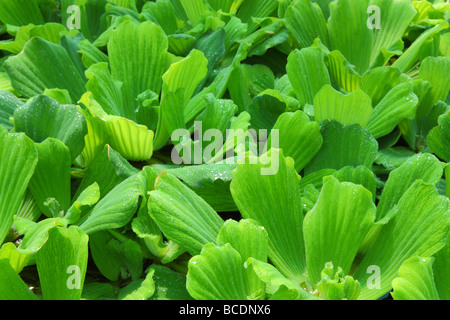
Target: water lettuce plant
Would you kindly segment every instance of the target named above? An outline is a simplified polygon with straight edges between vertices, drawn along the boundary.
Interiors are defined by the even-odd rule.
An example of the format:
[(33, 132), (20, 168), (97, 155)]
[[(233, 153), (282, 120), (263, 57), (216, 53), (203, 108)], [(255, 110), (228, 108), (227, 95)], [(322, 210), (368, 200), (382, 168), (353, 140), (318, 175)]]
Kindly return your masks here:
[(441, 0), (0, 0), (0, 300), (142, 300), (429, 300), (450, 299), (450, 164), (450, 3)]

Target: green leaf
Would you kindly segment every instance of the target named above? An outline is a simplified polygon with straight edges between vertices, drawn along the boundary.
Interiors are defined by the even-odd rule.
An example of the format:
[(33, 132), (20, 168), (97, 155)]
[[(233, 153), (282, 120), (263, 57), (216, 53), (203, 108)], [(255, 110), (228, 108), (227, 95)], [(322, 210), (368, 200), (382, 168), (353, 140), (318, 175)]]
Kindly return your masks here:
[[(37, 223), (31, 223), (28, 219), (27, 221), (28, 225), (24, 231), (25, 235), (21, 242), (17, 248), (20, 253), (27, 254), (31, 254), (35, 253), (41, 249), (48, 239), (50, 230), (55, 227), (67, 226), (67, 221), (62, 218), (58, 217), (56, 218), (49, 218), (42, 220)], [(24, 219), (15, 217), (14, 224), (17, 226), (21, 221), (17, 219)]]
[(338, 170), (347, 166), (358, 166), (362, 165), (371, 168), (376, 156), (378, 149), (378, 144), (369, 131), (356, 124), (345, 126), (335, 121), (323, 123), (321, 133), (323, 137), (324, 141), (322, 148), (313, 160), (309, 163), (305, 169), (305, 175), (323, 169), (334, 169)]
[[(439, 117), (444, 114), (448, 111), (450, 111), (450, 107), (445, 101), (439, 101), (435, 104), (434, 104), (430, 112), (426, 116), (425, 118), (421, 119), (416, 119), (414, 124), (411, 125), (412, 128), (417, 127), (417, 132), (423, 137), (427, 137), (431, 130), (439, 125)], [(419, 148), (423, 147), (424, 141), (418, 141)]]
[(379, 202), (377, 208), (377, 222), (388, 215), (389, 211), (393, 209), (403, 195), (413, 184), (418, 179), (430, 184), (437, 184), (443, 173), (443, 169), (441, 164), (437, 158), (430, 154), (418, 154), (410, 158), (406, 161), (398, 168), (390, 173), (389, 177), (385, 185)]
[(189, 268), (186, 286), (189, 293), (195, 300), (246, 300), (246, 293), (243, 278), (243, 262), (241, 257), (237, 251), (229, 244), (219, 246), (209, 243), (204, 246), (200, 254), (192, 258), (189, 262)]
[(257, 27), (256, 23), (252, 23), (253, 18), (267, 17), (276, 11), (278, 4), (278, 0), (263, 0), (259, 1), (257, 5), (253, 2), (237, 0), (232, 7), (232, 10), (237, 7), (239, 3), (239, 10), (237, 16), (243, 22), (249, 24), (249, 32), (253, 31)]
[(362, 76), (361, 81), (361, 89), (365, 92), (370, 96), (372, 100), (373, 106), (377, 106), (384, 97), (395, 87), (402, 83), (410, 82), (407, 76), (401, 72), (396, 68), (388, 66), (384, 66), (371, 69)]
[(166, 237), (183, 247), (191, 254), (196, 254), (200, 253), (202, 247), (209, 242), (215, 242), (223, 221), (217, 213), (201, 198), (174, 176), (166, 172), (162, 172), (158, 177), (155, 183), (155, 190), (150, 192), (148, 205), (149, 213)]
[(246, 263), (246, 268), (254, 271), (261, 280), (266, 284), (267, 292), (270, 296), (270, 299), (277, 300), (317, 300), (320, 299), (306, 291), (296, 282), (286, 278), (272, 265), (252, 258), (250, 258)]
[(394, 129), (401, 121), (409, 119), (410, 120), (414, 119), (419, 101), (413, 90), (413, 85), (409, 83), (405, 83), (397, 86), (387, 93), (385, 97), (374, 107), (373, 112), (367, 124), (367, 128), (371, 133), (377, 139), (386, 135), (393, 131)]
[(360, 291), (360, 286), (359, 282), (355, 280), (350, 276), (346, 276), (344, 271), (339, 266), (336, 271), (333, 263), (330, 262), (325, 264), (325, 268), (321, 271), (321, 281), (317, 284), (317, 288), (323, 297), (327, 300), (355, 300), (358, 298)]
[(316, 38), (319, 38), (324, 45), (328, 46), (328, 34), (327, 25), (322, 11), (318, 5), (308, 0), (296, 0), (287, 8), (285, 16), (285, 25), (292, 34), (300, 46), (301, 47), (306, 48), (311, 46)]
[(168, 40), (169, 52), (174, 54), (178, 56), (181, 56), (186, 55), (193, 46), (197, 40), (196, 36), (185, 34), (174, 34), (168, 36)]
[(442, 56), (450, 57), (450, 34), (446, 33), (445, 33), (440, 36), (440, 51)]
[(192, 26), (195, 26), (200, 19), (202, 17), (211, 14), (210, 8), (209, 7), (207, 1), (203, 0), (179, 0), (185, 11), (187, 15), (189, 21)]
[(285, 113), (280, 116), (271, 131), (267, 144), (268, 147), (275, 147), (274, 143), (278, 143), (284, 154), (292, 158), (295, 162), (295, 168), (297, 172), (300, 172), (314, 157), (320, 149), (322, 147), (323, 141), (320, 131), (320, 126), (315, 122), (310, 120), (308, 116), (303, 111), (299, 110), (293, 113)]
[(373, 31), (367, 27), (367, 18), (368, 20), (367, 10), (371, 0), (352, 1), (348, 0), (340, 0), (330, 3), (330, 7), (331, 15), (328, 24), (330, 43), (330, 50), (339, 50), (348, 61), (350, 63), (355, 66), (355, 70), (361, 75), (370, 67), (370, 57), (373, 45)]
[(105, 196), (116, 186), (124, 180), (139, 172), (136, 168), (132, 167), (130, 163), (124, 159), (121, 155), (108, 145), (106, 145), (100, 153), (96, 157), (92, 163), (87, 169), (85, 174), (73, 198), (75, 199), (88, 187), (94, 183), (98, 183), (101, 194), (101, 199)]
[(88, 80), (86, 87), (87, 90), (92, 93), (92, 97), (99, 103), (104, 111), (110, 115), (122, 116), (127, 117), (132, 117), (129, 119), (134, 119), (135, 115), (131, 115), (130, 111), (126, 110), (126, 106), (123, 102), (122, 82), (118, 81), (113, 78), (106, 62), (100, 62), (91, 66), (86, 72), (86, 76)]
[(23, 102), (19, 99), (12, 93), (7, 91), (0, 91), (0, 125), (4, 127), (9, 130), (13, 129), (13, 125), (10, 120), (13, 116), (16, 109), (23, 105)]
[(369, 191), (370, 191), (374, 200), (376, 198), (377, 180), (373, 172), (368, 168), (364, 166), (359, 166), (357, 167), (345, 167), (337, 171), (332, 174), (335, 178), (341, 182), (350, 182), (357, 185), (361, 185)]
[(89, 40), (85, 39), (78, 44), (79, 51), (82, 56), (82, 61), (85, 68), (88, 68), (93, 65), (98, 63), (105, 62), (109, 62), (109, 57), (99, 49), (92, 44)]
[(21, 53), (8, 59), (4, 64), (5, 69), (10, 77), (13, 88), (25, 97), (30, 98), (43, 93), (45, 89), (52, 89), (56, 88), (68, 90), (73, 103), (77, 102), (85, 91), (85, 80), (84, 76), (77, 68), (65, 48), (38, 37), (29, 40)]
[(16, 26), (23, 26), (31, 23), (37, 25), (44, 24), (44, 20), (38, 6), (38, 0), (4, 0), (0, 2), (0, 20), (5, 24)]
[[(274, 90), (278, 91), (282, 97), (287, 97), (285, 96), (291, 97), (291, 98), (296, 100), (297, 99), (293, 98), (295, 96), (295, 92), (287, 74), (275, 79), (274, 86)], [(294, 108), (292, 108), (293, 110), (298, 109), (298, 107)], [(296, 106), (300, 106), (297, 103)]]
[(203, 165), (169, 168), (167, 171), (175, 176), (201, 197), (217, 212), (229, 212), (236, 211), (236, 206), (230, 192), (230, 185), (232, 178), (231, 172), (235, 167), (235, 165), (221, 164), (207, 164)]
[(120, 275), (121, 279), (128, 279), (137, 280), (142, 276), (143, 270), (143, 261), (144, 257), (142, 249), (139, 243), (134, 238), (130, 238), (113, 230), (109, 230), (109, 232), (105, 231), (96, 232), (89, 237), (96, 240), (90, 246), (95, 263), (104, 276), (113, 281), (117, 281)]
[[(143, 270), (143, 262), (144, 256), (141, 247), (138, 242), (112, 230), (109, 231), (113, 237), (101, 250), (106, 251), (101, 253), (104, 255), (107, 254), (107, 260), (102, 263), (107, 263), (106, 268), (110, 268), (110, 259), (118, 261), (121, 278), (126, 279), (130, 278), (133, 280), (137, 280), (142, 276)], [(97, 260), (95, 264), (99, 264)]]
[(229, 0), (215, 0), (213, 1), (208, 1), (208, 2), (213, 9), (217, 11), (221, 10), (224, 12), (228, 12), (226, 13), (232, 12), (232, 8), (235, 9), (236, 9), (237, 3), (241, 2), (243, 1)]
[(90, 115), (87, 116), (90, 131), (86, 137), (87, 146), (83, 154), (86, 163), (88, 164), (103, 148), (105, 144), (110, 144), (112, 148), (119, 152), (125, 159), (133, 161), (144, 161), (150, 159), (153, 154), (153, 146), (154, 132), (144, 125), (140, 125), (133, 121), (123, 117), (108, 115), (102, 108), (97, 101), (94, 100), (91, 92), (87, 92), (82, 98), (81, 101), (89, 110)]
[(362, 127), (366, 126), (372, 113), (372, 105), (370, 97), (362, 90), (358, 90), (346, 95), (343, 94), (337, 91), (329, 85), (325, 85), (317, 94), (314, 99), (314, 116), (316, 121), (320, 123), (325, 120), (335, 120), (344, 125), (358, 124)]
[[(383, 228), (377, 240), (368, 251), (355, 272), (354, 277), (361, 283), (362, 289), (360, 299), (378, 299), (392, 288), (392, 283), (402, 263), (413, 256), (431, 256), (442, 248), (445, 244), (445, 240), (448, 230), (449, 216), (450, 212), (449, 207), (450, 201), (445, 197), (439, 196), (436, 187), (418, 180), (405, 192), (397, 205), (394, 218)], [(381, 278), (375, 284), (371, 282), (371, 266), (378, 266)]]
[(6, 72), (0, 72), (0, 90), (4, 91), (13, 92), (14, 92), (14, 90), (11, 85), (11, 82)]
[(438, 156), (446, 161), (450, 161), (450, 145), (449, 141), (450, 133), (450, 112), (449, 112), (439, 117), (439, 126), (431, 130), (427, 138), (427, 142), (430, 149)]
[(141, 198), (145, 197), (147, 188), (149, 182), (145, 172), (144, 171), (140, 173), (132, 176), (122, 182), (115, 187), (102, 199), (98, 203), (91, 211), (86, 219), (80, 223), (80, 228), (88, 234), (108, 229), (115, 229), (123, 227), (129, 222), (130, 222), (133, 216), (139, 209)]
[(11, 266), (7, 259), (0, 259), (0, 271), (2, 275), (0, 278), (0, 300), (38, 300), (36, 296), (30, 291), (26, 283), (25, 283)]
[(89, 282), (84, 285), (81, 299), (84, 300), (98, 300), (111, 299), (115, 298), (116, 295), (115, 288), (111, 283), (99, 282)]
[[(229, 130), (224, 142), (220, 150), (214, 149), (216, 156), (207, 162), (211, 164), (216, 163), (223, 163), (225, 157), (225, 163), (230, 163), (235, 164), (238, 157), (248, 151), (248, 148), (256, 148), (255, 138), (257, 132), (249, 130), (250, 124), (250, 115), (246, 112), (242, 112), (231, 120)], [(238, 155), (235, 157), (229, 159), (229, 152)], [(257, 150), (251, 149), (255, 152)]]
[(303, 207), (303, 213), (305, 214), (314, 208), (315, 205), (319, 197), (320, 193), (320, 191), (312, 184), (308, 184), (304, 187), (303, 191), (302, 198), (301, 196)]
[(330, 14), (329, 7), (330, 2), (334, 1), (336, 0), (312, 0), (312, 2), (314, 2), (318, 4), (323, 12), (326, 19), (328, 19)]
[(57, 101), (58, 103), (63, 104), (70, 104), (71, 102), (71, 98), (67, 90), (65, 89), (61, 90), (61, 89), (56, 88), (54, 89), (45, 89), (43, 94)]
[[(77, 37), (77, 35), (71, 34), (65, 26), (61, 24), (54, 22), (49, 22), (42, 25), (38, 25), (34, 27), (34, 28), (30, 30), (30, 37), (39, 37), (55, 44), (59, 44), (69, 39), (65, 37)], [(60, 38), (66, 38), (65, 39)]]
[(398, 277), (393, 280), (392, 284), (393, 288), (392, 297), (396, 300), (439, 300), (439, 297), (434, 280), (432, 267), (434, 258), (430, 258), (412, 257), (404, 262), (399, 269), (398, 273)]
[[(184, 109), (194, 93), (197, 87), (207, 74), (207, 67), (208, 61), (205, 57), (202, 52), (194, 49), (185, 59), (171, 65), (169, 69), (162, 77), (163, 83), (160, 112), (160, 121), (158, 125), (157, 133), (155, 139), (155, 148), (159, 149), (163, 147), (173, 132), (174, 131), (185, 127), (185, 116)], [(191, 76), (195, 73), (195, 79)]]
[(92, 114), (88, 111), (83, 109), (84, 108), (79, 108), (79, 112), (82, 114), (86, 121), (87, 131), (84, 140), (85, 145), (83, 150), (79, 158), (80, 161), (84, 167), (88, 167), (94, 160), (97, 155), (103, 150), (107, 141), (109, 133), (107, 131), (102, 120)]
[(12, 224), (14, 215), (18, 210), (30, 180), (34, 172), (37, 162), (37, 155), (32, 141), (23, 134), (8, 133), (7, 130), (0, 126), (0, 242), (1, 244), (7, 235)]
[(73, 224), (77, 223), (82, 215), (99, 201), (100, 197), (100, 191), (99, 186), (96, 182), (91, 185), (83, 190), (79, 196), (76, 199), (71, 206), (67, 211), (64, 217), (68, 222), (69, 224)]
[(376, 207), (372, 200), (372, 194), (366, 189), (361, 186), (346, 182), (340, 183), (335, 177), (324, 177), (324, 183), (318, 200), (315, 206), (306, 216), (303, 224), (308, 274), (313, 284), (320, 281), (323, 268), (326, 263), (331, 261), (334, 266), (342, 268), (343, 274), (348, 274), (359, 247), (367, 233), (373, 224), (375, 217)]
[(448, 272), (448, 266), (450, 262), (450, 245), (448, 239), (449, 239), (447, 234), (447, 241), (446, 246), (434, 255), (435, 259), (433, 265), (433, 270), (434, 278), (437, 290), (441, 299), (446, 300), (450, 300), (450, 276)]
[[(211, 93), (206, 95), (205, 99), (207, 100), (208, 104), (202, 113), (196, 118), (196, 122), (194, 122), (194, 132), (196, 131), (203, 136), (209, 129), (215, 129), (219, 130), (223, 137), (226, 135), (226, 129), (230, 128), (231, 122), (238, 111), (238, 107), (234, 104), (232, 100), (224, 99), (218, 99)], [(212, 143), (206, 143), (206, 141), (202, 141), (202, 149), (204, 150)], [(205, 158), (205, 155), (202, 157)]]
[(281, 114), (285, 112), (287, 108), (286, 103), (279, 98), (271, 95), (267, 90), (252, 99), (250, 103), (245, 110), (250, 114), (252, 127), (256, 130), (262, 130), (260, 129), (270, 130), (274, 126), (277, 119)]
[(45, 142), (34, 144), (38, 155), (38, 162), (33, 176), (30, 181), (29, 188), (41, 211), (48, 217), (52, 217), (50, 210), (44, 203), (50, 198), (56, 199), (64, 211), (69, 208), (71, 200), (71, 158), (69, 149), (60, 141), (52, 138), (49, 138), (43, 141)]
[(20, 236), (24, 234), (33, 228), (37, 224), (35, 221), (19, 215), (15, 215), (14, 218), (14, 228)]
[(445, 172), (445, 174), (447, 182), (446, 191), (446, 196), (450, 198), (450, 167), (448, 164)]
[(186, 250), (177, 244), (170, 240), (166, 241), (164, 238), (162, 233), (155, 221), (150, 216), (147, 209), (139, 212), (137, 217), (133, 219), (131, 227), (138, 237), (143, 240), (147, 248), (151, 254), (161, 261), (161, 263), (166, 264), (171, 262), (178, 258), (181, 254), (185, 253)]
[(70, 17), (77, 11), (69, 10), (69, 6), (76, 5), (80, 8), (80, 18), (79, 16), (80, 24), (80, 30), (84, 37), (92, 41), (99, 37), (102, 32), (106, 30), (106, 25), (105, 8), (106, 2), (103, 0), (97, 1), (87, 0), (89, 1), (69, 0), (61, 0), (61, 19), (64, 25), (71, 22)]
[[(243, 219), (238, 222), (233, 220), (226, 221), (220, 231), (216, 242), (220, 245), (229, 243), (240, 254), (243, 261), (246, 261), (250, 258), (254, 258), (260, 261), (266, 262), (268, 254), (268, 236), (265, 229), (252, 220)], [(265, 284), (253, 273), (251, 269), (245, 269), (244, 274), (244, 281), (248, 299), (264, 299), (265, 293)]]
[(79, 44), (85, 38), (81, 34), (77, 33), (71, 37), (63, 35), (59, 41), (60, 45), (65, 49), (74, 65), (83, 79), (86, 81), (85, 74), (85, 68), (82, 61), (78, 48)]
[[(311, 185), (315, 188), (319, 189), (320, 190), (322, 188), (323, 184), (323, 178), (326, 176), (332, 175), (337, 172), (335, 169), (323, 169), (304, 176), (300, 181), (301, 190), (302, 188), (303, 190), (306, 186)], [(347, 170), (344, 167), (343, 170)]]
[(422, 100), (417, 112), (417, 118), (421, 119), (429, 113), (434, 105), (439, 101), (446, 101), (448, 95), (450, 91), (450, 57), (426, 57), (421, 63), (419, 71), (419, 78), (429, 82), (432, 84), (430, 89)]
[(231, 185), (231, 192), (236, 204), (244, 218), (255, 220), (267, 230), (269, 238), (269, 258), (282, 274), (294, 281), (301, 282), (305, 268), (305, 264), (302, 225), (303, 217), (301, 199), (301, 190), (299, 184), (300, 178), (294, 168), (291, 158), (285, 158), (282, 151), (277, 149), (273, 149), (259, 158), (247, 157), (244, 164), (239, 164), (233, 174), (233, 179)]
[(16, 272), (18, 275), (22, 271), (24, 267), (26, 267), (30, 259), (30, 255), (24, 254), (21, 253), (17, 251), (16, 246), (11, 242), (7, 242), (2, 245), (0, 251), (0, 260), (5, 259), (8, 261), (11, 266)]
[[(226, 32), (224, 28), (221, 28), (216, 31), (206, 34), (199, 39), (194, 46), (194, 48), (190, 54), (192, 54), (194, 50), (197, 50), (203, 53), (203, 54), (207, 60), (207, 73), (201, 81), (199, 87), (203, 87), (207, 81), (211, 76), (218, 63), (223, 57), (225, 53), (225, 42)], [(197, 93), (200, 89), (198, 87)], [(201, 69), (197, 70), (200, 71)]]
[(300, 50), (296, 50), (291, 53), (288, 58), (287, 73), (294, 89), (297, 97), (301, 105), (308, 104), (313, 104), (314, 98), (323, 86), (330, 83), (330, 77), (324, 61), (324, 56), (322, 52), (319, 48), (307, 48)]
[(110, 2), (115, 4), (120, 7), (130, 9), (136, 11), (137, 11), (136, 4), (136, 0), (111, 0)]
[[(390, 50), (393, 45), (403, 37), (407, 30), (407, 28), (415, 16), (417, 12), (412, 4), (409, 0), (392, 1), (388, 0), (371, 0), (370, 5), (377, 6), (380, 10), (380, 28), (375, 28), (373, 31), (373, 40), (370, 64), (372, 65), (376, 60), (380, 54), (385, 55), (385, 51)], [(384, 57), (384, 62), (387, 62), (386, 58), (389, 59), (390, 57)]]
[[(213, 93), (216, 98), (221, 98), (225, 93), (228, 88), (231, 97), (233, 97), (232, 86), (234, 79), (240, 86), (242, 78), (238, 77), (232, 77), (237, 71), (238, 75), (242, 68), (240, 62), (247, 57), (248, 49), (248, 44), (243, 42), (239, 47), (237, 52), (230, 65), (220, 70), (213, 82), (208, 86), (204, 88), (201, 92), (193, 97), (185, 108), (185, 114), (186, 122), (188, 122), (195, 118), (206, 106), (208, 101), (205, 98), (206, 94)], [(262, 70), (258, 64), (249, 69), (254, 70), (253, 78), (259, 82), (261, 78), (266, 79), (271, 77), (264, 70), (269, 69), (267, 68)], [(239, 104), (240, 100), (236, 100), (233, 98), (233, 100), (238, 107), (243, 108), (245, 104)]]
[(54, 138), (60, 140), (69, 148), (71, 156), (71, 163), (81, 153), (84, 147), (84, 137), (87, 132), (86, 122), (84, 118), (78, 111), (75, 105), (61, 105), (56, 101), (44, 95), (38, 95), (16, 110), (14, 114), (14, 122), (16, 131), (26, 133), (35, 143), (40, 143), (49, 138)]
[(379, 151), (377, 157), (375, 161), (376, 164), (381, 165), (388, 170), (392, 170), (396, 169), (402, 165), (405, 161), (412, 157), (416, 155), (414, 152), (407, 148), (403, 147), (394, 147), (386, 149)]
[(326, 57), (325, 62), (328, 68), (330, 73), (330, 77), (333, 83), (336, 88), (341, 88), (348, 92), (352, 92), (360, 89), (361, 85), (361, 77), (355, 69), (340, 52), (335, 50), (329, 53)]
[(117, 281), (120, 275), (126, 272), (126, 261), (124, 264), (124, 259), (119, 256), (121, 246), (113, 246), (107, 244), (117, 241), (108, 231), (99, 231), (89, 235), (89, 248), (93, 261), (100, 272), (104, 277), (111, 281)]
[(410, 70), (415, 64), (419, 58), (419, 55), (424, 44), (430, 39), (443, 30), (448, 28), (449, 26), (448, 22), (445, 21), (429, 29), (421, 34), (418, 39), (414, 41), (410, 47), (392, 64), (392, 67), (397, 68), (402, 72), (406, 72)]
[(144, 161), (149, 159), (152, 157), (154, 148), (153, 146), (154, 132), (143, 125), (139, 125), (128, 119), (121, 117), (110, 116), (112, 117), (104, 117), (106, 130), (109, 134), (110, 137), (109, 144), (125, 158), (131, 161)]
[(154, 264), (150, 268), (150, 270), (154, 270), (154, 274), (153, 279), (155, 283), (156, 288), (152, 300), (192, 300), (192, 298), (189, 294), (186, 288), (186, 276), (172, 270), (166, 267)]
[[(235, 17), (231, 17), (230, 21), (226, 24), (224, 28), (225, 30), (225, 51), (228, 51), (230, 49), (246, 35), (248, 30), (248, 25), (243, 23), (242, 22), (239, 18)], [(234, 1), (236, 0), (231, 0)]]
[[(282, 24), (280, 20), (275, 20), (274, 23), (262, 28), (257, 31), (257, 36), (253, 39), (252, 46), (248, 55), (248, 57), (258, 56), (262, 56), (267, 53), (270, 58), (268, 60), (269, 64), (268, 65), (272, 70), (276, 70), (280, 67), (280, 70), (284, 70), (285, 65), (283, 60), (284, 55), (277, 51), (271, 50), (270, 49), (285, 45), (286, 41), (288, 41), (290, 35), (289, 30), (285, 29)], [(264, 25), (264, 19), (263, 21), (261, 25)], [(252, 38), (253, 34), (249, 36)]]
[(82, 230), (77, 227), (71, 227), (67, 229), (63, 228), (52, 228), (49, 232), (49, 239), (36, 255), (36, 263), (44, 300), (78, 300), (81, 298), (87, 266), (88, 256), (88, 237)]
[(145, 279), (138, 279), (133, 281), (119, 291), (118, 298), (120, 300), (149, 300), (153, 295), (155, 291), (155, 283), (153, 279), (154, 271), (151, 270), (146, 276)]
[(382, 150), (393, 147), (399, 142), (402, 135), (402, 134), (399, 128), (395, 128), (391, 133), (386, 136), (381, 138), (377, 140), (379, 144), (379, 150)]
[(14, 54), (17, 54), (21, 52), (23, 48), (26, 43), (31, 37), (31, 31), (36, 27), (32, 24), (29, 24), (18, 29), (14, 38), (8, 41), (1, 41), (0, 44), (0, 49), (3, 50), (7, 51)]
[[(259, 64), (252, 65), (242, 64), (238, 64), (236, 60), (237, 65), (232, 70), (229, 76), (228, 83), (228, 89), (231, 98), (235, 104), (239, 107), (239, 111), (244, 111), (249, 109), (254, 96), (259, 95), (267, 89), (273, 89), (274, 85), (274, 76), (269, 67)], [(241, 46), (241, 48), (249, 49), (241, 45)], [(269, 97), (263, 98), (268, 99)]]
[(167, 39), (162, 29), (155, 24), (149, 21), (141, 23), (137, 23), (131, 20), (127, 20), (120, 24), (115, 31), (111, 33), (110, 40), (108, 44), (108, 52), (110, 63), (111, 73), (114, 79), (123, 83), (122, 91), (124, 99), (124, 104), (123, 108), (126, 113), (121, 115), (133, 120), (129, 115), (135, 112), (137, 96), (145, 91), (151, 90), (159, 95), (162, 85), (162, 76), (167, 69), (168, 65), (168, 59), (167, 50), (168, 46)]
[(155, 2), (146, 2), (142, 9), (142, 16), (147, 20), (152, 21), (158, 25), (164, 30), (167, 35), (172, 35), (176, 33), (178, 28), (178, 24), (174, 6), (172, 2), (167, 0), (159, 0)]

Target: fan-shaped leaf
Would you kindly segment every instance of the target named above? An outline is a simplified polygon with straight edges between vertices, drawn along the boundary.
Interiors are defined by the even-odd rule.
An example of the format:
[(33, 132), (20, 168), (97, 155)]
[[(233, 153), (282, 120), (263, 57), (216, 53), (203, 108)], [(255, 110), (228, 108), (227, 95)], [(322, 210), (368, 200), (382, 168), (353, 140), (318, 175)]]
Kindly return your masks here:
[(215, 242), (223, 221), (217, 213), (201, 198), (170, 173), (164, 172), (160, 174), (155, 183), (155, 190), (150, 192), (148, 207), (150, 215), (158, 225), (167, 238), (173, 241), (186, 249), (190, 254), (198, 254), (204, 245), (210, 242)]
[(304, 222), (304, 232), (308, 275), (313, 283), (318, 283), (321, 278), (322, 269), (327, 262), (331, 262), (337, 267), (341, 267), (344, 274), (348, 274), (359, 247), (366, 234), (374, 223), (376, 208), (372, 200), (372, 194), (366, 189), (361, 186), (346, 182), (341, 183), (333, 177), (325, 177), (323, 186), (318, 200), (315, 206), (306, 216)]
[(4, 240), (12, 224), (14, 215), (16, 214), (26, 190), (29, 182), (34, 172), (37, 162), (37, 154), (32, 141), (23, 134), (16, 134), (8, 133), (4, 127), (0, 126), (0, 244)]
[(430, 258), (412, 257), (403, 263), (398, 272), (399, 276), (393, 280), (392, 285), (394, 290), (392, 293), (392, 297), (396, 300), (439, 300), (439, 296), (434, 281), (432, 266), (434, 259)]
[(347, 166), (356, 166), (363, 165), (370, 168), (374, 162), (378, 149), (378, 144), (369, 131), (356, 124), (350, 125), (345, 127), (341, 124), (335, 121), (323, 123), (321, 132), (324, 140), (323, 146), (317, 155), (308, 165), (305, 169), (306, 174), (323, 169), (334, 169), (338, 170)]
[(39, 143), (43, 142), (46, 138), (54, 138), (60, 140), (69, 148), (72, 163), (84, 148), (84, 137), (87, 133), (86, 122), (84, 118), (78, 111), (76, 106), (72, 105), (61, 105), (56, 101), (44, 95), (39, 95), (17, 109), (14, 114), (14, 122), (16, 131), (26, 133), (34, 142)]
[[(376, 299), (382, 296), (392, 288), (392, 282), (403, 262), (414, 256), (431, 256), (442, 248), (445, 244), (445, 239), (447, 234), (450, 215), (449, 202), (448, 198), (439, 196), (435, 187), (418, 180), (405, 192), (397, 205), (395, 216), (388, 224), (384, 226), (377, 240), (369, 250), (359, 265), (353, 277), (361, 282), (362, 289), (360, 299)], [(372, 274), (368, 271), (370, 266), (378, 266), (380, 274), (379, 287), (374, 286), (370, 281)]]
[(269, 257), (280, 272), (290, 279), (301, 282), (305, 268), (302, 222), (303, 218), (299, 182), (300, 178), (293, 167), (292, 158), (285, 158), (282, 151), (277, 149), (273, 149), (259, 158), (246, 158), (246, 164), (239, 164), (233, 174), (233, 179), (231, 185), (231, 193), (243, 217), (255, 220), (267, 230), (269, 238)]
[(317, 94), (314, 99), (314, 116), (316, 121), (320, 123), (325, 120), (335, 120), (344, 125), (358, 124), (362, 127), (366, 126), (372, 113), (372, 105), (370, 97), (362, 90), (358, 90), (346, 95), (343, 94), (337, 91), (329, 85), (325, 85)]
[(241, 257), (237, 251), (229, 244), (222, 246), (217, 246), (211, 243), (205, 245), (200, 254), (192, 258), (189, 262), (189, 268), (186, 285), (189, 293), (195, 300), (246, 300), (246, 293), (243, 278), (243, 262)]

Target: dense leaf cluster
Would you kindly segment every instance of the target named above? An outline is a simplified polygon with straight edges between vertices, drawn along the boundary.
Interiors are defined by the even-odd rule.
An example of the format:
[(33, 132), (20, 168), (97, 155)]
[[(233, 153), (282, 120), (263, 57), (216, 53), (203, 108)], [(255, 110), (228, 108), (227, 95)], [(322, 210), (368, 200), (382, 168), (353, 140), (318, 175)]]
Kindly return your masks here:
[[(450, 247), (448, 243), (450, 219), (450, 4), (443, 0), (0, 0), (0, 299), (102, 299), (245, 300), (380, 299), (390, 292), (393, 299), (450, 299)], [(216, 132), (223, 140), (207, 138), (207, 132)], [(247, 138), (255, 132), (257, 140)]]

